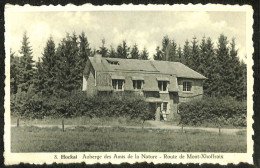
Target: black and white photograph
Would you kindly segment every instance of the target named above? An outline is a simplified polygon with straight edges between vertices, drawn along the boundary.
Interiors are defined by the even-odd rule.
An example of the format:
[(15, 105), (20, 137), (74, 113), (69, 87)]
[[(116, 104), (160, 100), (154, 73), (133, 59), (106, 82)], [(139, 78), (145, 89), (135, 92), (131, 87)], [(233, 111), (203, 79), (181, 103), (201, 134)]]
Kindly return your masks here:
[(21, 6), (5, 5), (5, 48), (6, 52), (5, 111), (5, 156), (6, 164), (22, 163), (69, 163), (80, 162), (99, 163), (146, 162), (163, 163), (218, 163), (222, 164), (243, 162), (252, 163), (253, 143), (252, 139), (253, 107), (252, 36), (253, 12), (251, 6), (213, 5), (149, 5), (95, 6), (89, 5), (77, 6)]

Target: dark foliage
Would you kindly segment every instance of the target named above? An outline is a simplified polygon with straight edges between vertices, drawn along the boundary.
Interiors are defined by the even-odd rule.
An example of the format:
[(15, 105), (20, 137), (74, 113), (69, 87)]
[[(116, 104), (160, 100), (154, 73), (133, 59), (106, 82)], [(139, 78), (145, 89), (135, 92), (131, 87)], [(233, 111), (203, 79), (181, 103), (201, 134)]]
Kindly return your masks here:
[(81, 91), (73, 91), (70, 95), (70, 99), (65, 98), (61, 98), (54, 96), (45, 97), (30, 90), (31, 91), (26, 92), (22, 92), (18, 93), (12, 97), (12, 114), (18, 116), (28, 118), (34, 118), (55, 117), (53, 118), (84, 116), (101, 118), (110, 117), (124, 117), (132, 119), (137, 118), (143, 120), (143, 121), (154, 118), (154, 114), (148, 110), (148, 103), (144, 101), (143, 97), (131, 94), (121, 94), (103, 95), (98, 95), (94, 97), (87, 97), (85, 93)]
[(192, 125), (200, 125), (209, 124), (217, 126), (225, 125), (242, 126), (246, 126), (246, 119), (247, 109), (246, 102), (243, 102), (237, 101), (232, 98), (227, 98), (229, 97), (218, 99), (220, 98), (205, 97), (204, 99), (200, 100), (196, 100), (189, 102), (180, 104), (179, 109), (181, 120), (180, 122), (183, 124)]

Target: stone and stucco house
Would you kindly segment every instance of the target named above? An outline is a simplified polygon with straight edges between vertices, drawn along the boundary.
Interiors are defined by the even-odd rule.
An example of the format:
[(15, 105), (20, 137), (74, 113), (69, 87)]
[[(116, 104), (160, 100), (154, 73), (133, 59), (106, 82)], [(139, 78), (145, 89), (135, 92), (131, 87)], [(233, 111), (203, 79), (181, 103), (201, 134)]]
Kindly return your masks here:
[(162, 120), (173, 120), (178, 112), (178, 104), (184, 102), (194, 99), (198, 99), (202, 98), (203, 92), (203, 82), (206, 78), (202, 75), (181, 63), (177, 62), (129, 59), (109, 58), (102, 58), (101, 55), (96, 55), (88, 59), (83, 75), (83, 91), (85, 91), (89, 97), (99, 93), (128, 92), (133, 92), (144, 96), (146, 101), (150, 103), (151, 110), (154, 110), (156, 120), (164, 119)]

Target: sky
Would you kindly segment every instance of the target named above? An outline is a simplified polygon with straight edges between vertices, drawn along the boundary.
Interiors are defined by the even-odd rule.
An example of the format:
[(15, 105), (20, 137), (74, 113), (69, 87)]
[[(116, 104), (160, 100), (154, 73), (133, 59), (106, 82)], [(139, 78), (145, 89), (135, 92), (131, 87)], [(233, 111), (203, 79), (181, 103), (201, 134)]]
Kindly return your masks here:
[(161, 46), (163, 36), (168, 35), (169, 38), (174, 40), (179, 45), (183, 47), (185, 40), (191, 40), (195, 35), (200, 42), (203, 36), (211, 38), (216, 46), (218, 38), (221, 33), (227, 36), (229, 41), (233, 38), (235, 38), (238, 55), (241, 60), (245, 60), (246, 50), (246, 12), (228, 11), (223, 11), (219, 12), (213, 11), (139, 11), (51, 11), (37, 11), (31, 12), (14, 11), (5, 13), (6, 29), (12, 50), (18, 55), (23, 34), (26, 31), (33, 50), (33, 59), (36, 60), (42, 56), (43, 50), (49, 37), (52, 36), (57, 47), (61, 39), (65, 37), (67, 32), (71, 34), (75, 32), (79, 34), (84, 31), (92, 48), (98, 49), (102, 44), (101, 40), (105, 39), (105, 46), (109, 48), (111, 44), (115, 47), (125, 39), (128, 46), (137, 44), (139, 49), (147, 48), (150, 57), (152, 57), (157, 46)]

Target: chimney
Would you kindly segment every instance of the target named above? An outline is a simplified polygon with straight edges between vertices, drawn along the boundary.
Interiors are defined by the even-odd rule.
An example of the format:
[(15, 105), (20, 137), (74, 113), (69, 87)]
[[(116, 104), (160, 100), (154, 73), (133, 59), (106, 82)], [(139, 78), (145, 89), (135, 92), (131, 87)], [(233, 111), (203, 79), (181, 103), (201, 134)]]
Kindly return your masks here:
[(94, 57), (94, 61), (97, 63), (101, 63), (102, 55), (98, 54), (95, 54)]

